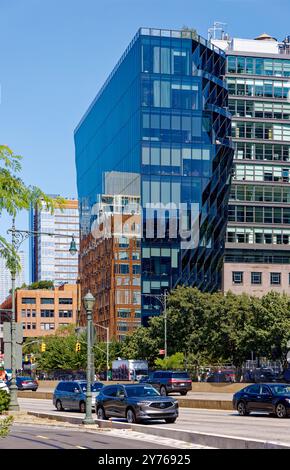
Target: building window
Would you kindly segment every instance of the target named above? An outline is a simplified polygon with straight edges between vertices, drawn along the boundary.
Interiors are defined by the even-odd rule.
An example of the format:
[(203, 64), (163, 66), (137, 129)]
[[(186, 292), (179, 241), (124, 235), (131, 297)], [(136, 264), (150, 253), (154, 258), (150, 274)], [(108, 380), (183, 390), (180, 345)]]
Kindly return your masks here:
[(59, 318), (72, 318), (72, 311), (70, 310), (63, 310), (59, 311)]
[(141, 304), (141, 293), (138, 291), (133, 291), (132, 294), (132, 302), (134, 305), (137, 304)]
[(281, 273), (273, 272), (271, 272), (270, 275), (270, 281), (271, 285), (280, 285), (281, 283)]
[(44, 331), (50, 330), (54, 330), (55, 328), (55, 327), (54, 323), (41, 323), (40, 328), (41, 326), (41, 330), (46, 330)]
[(54, 310), (41, 310), (41, 317), (50, 318), (54, 317)]
[(71, 305), (73, 303), (72, 298), (59, 298), (59, 304), (62, 305)]
[(131, 314), (131, 311), (128, 309), (118, 309), (117, 312), (117, 316), (120, 318), (130, 318)]
[(22, 304), (36, 304), (36, 299), (34, 298), (22, 298)]
[(133, 275), (136, 274), (140, 274), (141, 272), (141, 265), (139, 264), (133, 264), (132, 267), (132, 271)]
[(262, 284), (262, 273), (260, 272), (251, 272), (251, 284), (257, 284), (255, 285), (260, 284), (258, 285)]
[(129, 274), (129, 264), (116, 264), (115, 267), (115, 273), (118, 274)]
[(41, 304), (54, 304), (54, 298), (41, 298)]
[(233, 284), (243, 284), (243, 272), (237, 271), (239, 272), (232, 272), (232, 280)]

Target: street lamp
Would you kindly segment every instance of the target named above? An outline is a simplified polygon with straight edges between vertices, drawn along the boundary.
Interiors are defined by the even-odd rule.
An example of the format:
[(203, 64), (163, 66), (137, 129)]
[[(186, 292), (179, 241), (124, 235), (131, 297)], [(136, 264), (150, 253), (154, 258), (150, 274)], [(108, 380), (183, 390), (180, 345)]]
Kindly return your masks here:
[[(106, 381), (110, 380), (108, 379), (109, 373), (109, 327), (106, 327), (102, 325), (98, 324), (94, 324), (95, 326), (100, 327), (104, 329), (106, 329), (106, 333), (107, 337), (106, 346), (107, 364), (107, 366)], [(100, 347), (99, 349), (101, 349)]]
[(73, 233), (72, 238), (70, 245), (69, 251), (72, 256), (74, 256), (77, 252), (78, 251), (77, 248), (76, 243), (74, 238), (74, 234)]
[(92, 417), (92, 402), (91, 381), (91, 372), (92, 366), (91, 362), (92, 348), (92, 343), (91, 339), (92, 333), (92, 312), (95, 301), (94, 297), (89, 291), (83, 299), (87, 317), (87, 376), (86, 399), (86, 413), (84, 421), (83, 419), (83, 424), (94, 424), (94, 421)]
[(166, 289), (165, 289), (163, 294), (143, 294), (141, 295), (152, 297), (158, 300), (161, 304), (163, 309), (164, 325), (164, 357), (167, 358), (167, 295), (168, 293)]
[[(19, 406), (17, 398), (16, 373), (16, 325), (15, 302), (15, 284), (17, 269), (16, 259), (14, 258), (10, 268), (12, 289), (11, 290), (12, 299), (11, 322), (11, 364), (12, 374), (10, 390), (10, 399), (9, 410), (14, 411), (19, 411)], [(11, 235), (13, 255), (17, 253), (21, 244), (28, 238), (40, 235), (63, 238), (63, 234), (59, 234), (26, 230), (18, 230), (15, 226), (15, 217), (12, 218), (12, 227), (8, 231)], [(72, 255), (76, 253), (77, 249), (76, 244), (74, 239), (74, 235), (70, 235), (72, 239), (69, 250)]]

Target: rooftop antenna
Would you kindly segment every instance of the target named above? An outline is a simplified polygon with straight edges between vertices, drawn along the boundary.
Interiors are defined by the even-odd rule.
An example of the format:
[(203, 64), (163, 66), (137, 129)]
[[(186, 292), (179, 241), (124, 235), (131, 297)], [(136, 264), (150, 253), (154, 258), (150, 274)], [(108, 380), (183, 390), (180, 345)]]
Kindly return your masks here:
[(228, 39), (228, 35), (225, 31), (227, 24), (228, 23), (226, 23), (215, 21), (213, 27), (209, 28), (208, 31), (208, 41), (215, 40), (219, 40)]

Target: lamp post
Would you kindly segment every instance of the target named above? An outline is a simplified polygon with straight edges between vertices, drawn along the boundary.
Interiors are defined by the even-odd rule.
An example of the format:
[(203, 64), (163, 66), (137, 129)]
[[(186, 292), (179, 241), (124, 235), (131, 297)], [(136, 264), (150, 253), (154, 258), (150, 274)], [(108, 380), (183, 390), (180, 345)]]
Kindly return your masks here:
[(106, 348), (107, 364), (106, 381), (108, 381), (109, 363), (109, 327), (106, 327), (102, 325), (98, 324), (94, 324), (95, 326), (100, 327), (106, 330), (107, 341), (106, 342)]
[[(12, 374), (10, 390), (10, 398), (9, 411), (19, 411), (19, 406), (17, 398), (16, 371), (16, 323), (15, 300), (15, 282), (17, 270), (17, 263), (15, 257), (14, 258), (11, 263), (10, 269), (12, 289), (11, 290), (12, 301), (11, 320), (11, 364)], [(63, 237), (63, 234), (58, 234), (25, 230), (18, 230), (15, 226), (15, 217), (12, 218), (12, 227), (7, 231), (11, 234), (11, 238), (13, 254), (15, 256), (19, 249), (20, 245), (28, 238), (40, 235), (47, 235), (53, 237)], [(69, 250), (70, 254), (73, 255), (77, 253), (77, 249), (73, 233), (73, 235), (69, 235), (72, 239)]]
[(165, 289), (163, 294), (143, 294), (141, 295), (152, 297), (158, 300), (161, 304), (163, 309), (164, 327), (164, 358), (167, 358), (167, 297), (168, 291)]
[(95, 301), (94, 297), (89, 291), (84, 298), (84, 306), (86, 311), (87, 319), (87, 376), (86, 399), (86, 414), (82, 424), (94, 424), (94, 421), (92, 417), (92, 405), (91, 376), (92, 363), (91, 365), (92, 344), (91, 338), (92, 332), (92, 312)]

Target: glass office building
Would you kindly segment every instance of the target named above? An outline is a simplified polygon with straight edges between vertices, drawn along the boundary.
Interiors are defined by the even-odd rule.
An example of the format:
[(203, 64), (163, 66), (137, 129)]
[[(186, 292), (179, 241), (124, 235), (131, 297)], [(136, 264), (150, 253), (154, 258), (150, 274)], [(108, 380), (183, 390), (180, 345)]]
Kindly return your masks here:
[(89, 237), (94, 220), (98, 217), (94, 208), (100, 194), (116, 194), (141, 197), (143, 216), (141, 291), (143, 324), (147, 324), (147, 318), (160, 313), (162, 306), (157, 297), (161, 293), (174, 287), (178, 284), (195, 285), (204, 290), (212, 291), (220, 288), (222, 263), (233, 152), (230, 139), (231, 127), (231, 116), (228, 110), (228, 91), (224, 80), (226, 60), (225, 53), (199, 36), (193, 31), (178, 31), (141, 28), (138, 32), (79, 124), (75, 132), (76, 161), (81, 230), (81, 239)]
[(236, 293), (246, 292), (257, 295), (262, 295), (271, 290), (290, 292), (290, 128), (290, 37), (281, 42), (266, 34), (262, 34), (255, 39), (245, 39), (235, 38), (213, 42), (224, 49), (227, 55), (227, 79), (229, 91), (229, 107), (233, 117), (232, 130), (235, 151), (234, 158), (234, 173), (230, 195), (224, 271), (224, 291), (230, 290)]

